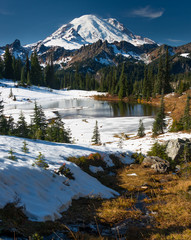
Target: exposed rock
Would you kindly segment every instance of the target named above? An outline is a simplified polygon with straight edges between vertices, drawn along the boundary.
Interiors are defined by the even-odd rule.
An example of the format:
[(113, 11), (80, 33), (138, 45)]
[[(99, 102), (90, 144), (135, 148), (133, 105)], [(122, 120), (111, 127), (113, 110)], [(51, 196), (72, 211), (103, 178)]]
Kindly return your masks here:
[(191, 141), (188, 139), (182, 139), (178, 138), (178, 139), (169, 140), (167, 144), (166, 151), (166, 152), (168, 156), (169, 157), (174, 161), (179, 161), (180, 158), (183, 153), (185, 144), (187, 143), (188, 145), (189, 150), (191, 153)]
[(147, 167), (149, 167), (155, 170), (156, 172), (161, 173), (165, 173), (169, 167), (170, 166), (169, 162), (156, 156), (148, 156), (145, 158), (144, 159), (142, 163), (142, 166)]

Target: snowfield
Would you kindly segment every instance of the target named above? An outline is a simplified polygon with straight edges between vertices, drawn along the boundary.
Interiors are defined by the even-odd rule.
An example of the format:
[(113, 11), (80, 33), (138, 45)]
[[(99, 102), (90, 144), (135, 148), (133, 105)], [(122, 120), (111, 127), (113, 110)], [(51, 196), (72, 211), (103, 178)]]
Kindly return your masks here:
[[(61, 217), (60, 212), (68, 209), (72, 199), (76, 199), (80, 197), (95, 197), (110, 198), (118, 194), (117, 192), (104, 186), (96, 179), (84, 172), (77, 166), (65, 159), (70, 156), (77, 156), (88, 155), (96, 150), (82, 146), (66, 144), (55, 143), (25, 139), (28, 145), (29, 153), (22, 153), (23, 139), (14, 137), (0, 136), (0, 189), (1, 193), (0, 200), (0, 209), (10, 202), (16, 202), (18, 206), (24, 206), (26, 215), (32, 220), (39, 221), (52, 220)], [(59, 176), (54, 173), (54, 170), (59, 168), (64, 162), (74, 175), (75, 180), (70, 180), (64, 176)], [(49, 164), (49, 169), (45, 170), (45, 169), (32, 165), (39, 154), (40, 151), (45, 157), (46, 162)], [(16, 157), (16, 161), (8, 159), (9, 151), (12, 147), (14, 154)]]
[[(156, 139), (151, 138), (151, 133), (153, 117), (142, 117), (147, 135), (143, 138), (137, 138), (136, 136), (140, 117), (121, 117), (117, 118), (92, 118), (64, 119), (65, 126), (71, 128), (74, 144), (55, 143), (44, 141), (25, 139), (28, 145), (29, 153), (22, 153), (23, 143), (24, 139), (10, 136), (0, 136), (0, 209), (10, 202), (16, 202), (18, 206), (24, 206), (24, 210), (27, 216), (32, 220), (37, 221), (54, 220), (62, 216), (60, 213), (68, 208), (72, 200), (81, 197), (92, 197), (99, 196), (103, 198), (111, 198), (118, 194), (117, 192), (104, 186), (96, 179), (84, 172), (76, 165), (66, 160), (71, 156), (83, 156), (98, 152), (101, 154), (108, 166), (113, 166), (113, 161), (109, 158), (109, 154), (114, 153), (120, 157), (122, 162), (128, 164), (132, 163), (131, 154), (136, 151), (145, 154), (156, 140), (162, 142), (170, 139), (181, 138), (191, 138), (191, 134), (175, 133), (166, 133), (160, 136)], [(92, 91), (93, 92), (81, 91), (51, 90), (41, 87), (20, 88), (15, 87), (13, 82), (4, 80), (0, 80), (0, 90), (4, 103), (4, 114), (11, 115), (17, 120), (21, 110), (14, 108), (15, 104), (24, 106), (29, 103), (36, 101), (39, 105), (43, 101), (52, 101), (60, 99), (66, 99), (81, 98), (85, 99), (99, 93)], [(64, 176), (59, 176), (54, 173), (54, 170), (59, 168), (64, 162), (74, 175), (75, 180), (70, 180)], [(98, 122), (102, 146), (92, 146), (91, 139), (96, 119)], [(49, 165), (47, 170), (32, 165), (39, 154), (40, 151)], [(30, 123), (33, 111), (22, 108), (28, 122)], [(46, 109), (45, 112), (47, 118), (55, 117), (54, 109)], [(95, 173), (104, 170), (100, 167), (90, 166), (89, 170)], [(8, 158), (11, 147), (16, 157), (16, 162)], [(9, 97), (11, 87), (16, 99), (16, 101)], [(125, 157), (119, 153), (126, 152)]]

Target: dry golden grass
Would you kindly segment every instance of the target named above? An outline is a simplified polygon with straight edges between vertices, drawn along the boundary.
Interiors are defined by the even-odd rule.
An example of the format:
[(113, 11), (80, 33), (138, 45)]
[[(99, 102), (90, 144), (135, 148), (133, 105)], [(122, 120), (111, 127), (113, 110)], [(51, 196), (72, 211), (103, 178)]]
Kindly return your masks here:
[(191, 180), (189, 179), (187, 180), (181, 180), (170, 183), (172, 184), (167, 184), (166, 188), (165, 188), (156, 196), (155, 200), (156, 202), (152, 205), (150, 206), (150, 210), (151, 210), (157, 213), (155, 218), (158, 224), (158, 227), (162, 229), (166, 229), (172, 227), (184, 227), (182, 228), (189, 227), (191, 224), (191, 195), (189, 195), (188, 190), (187, 192), (189, 186), (191, 186)]
[(182, 232), (176, 233), (172, 233), (167, 236), (166, 236), (162, 234), (156, 233), (158, 234), (153, 234), (150, 238), (150, 240), (190, 240), (191, 238), (191, 229), (188, 229), (184, 230)]
[[(150, 169), (142, 168), (140, 165), (136, 164), (131, 168), (128, 167), (122, 171), (119, 175), (120, 186), (123, 188), (124, 188), (131, 192), (138, 191), (145, 191), (146, 187), (144, 189), (144, 185), (148, 185), (148, 184), (152, 186), (153, 185), (154, 187), (155, 183), (152, 181), (150, 181), (151, 176), (155, 175), (155, 174), (154, 170)], [(134, 173), (138, 176), (131, 176), (132, 173)]]
[(120, 221), (130, 218), (136, 218), (136, 219), (140, 217), (141, 213), (139, 210), (133, 209), (133, 207), (135, 203), (135, 199), (131, 198), (119, 197), (118, 198), (111, 200), (104, 201), (101, 206), (97, 211), (97, 215), (101, 220), (102, 222), (106, 223), (110, 223), (110, 224), (119, 222)]

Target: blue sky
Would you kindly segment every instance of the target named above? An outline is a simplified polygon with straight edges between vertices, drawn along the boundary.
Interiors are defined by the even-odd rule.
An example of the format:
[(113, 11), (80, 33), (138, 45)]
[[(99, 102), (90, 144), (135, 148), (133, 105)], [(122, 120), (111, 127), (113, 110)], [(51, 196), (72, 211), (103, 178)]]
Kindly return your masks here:
[(79, 1), (73, 0), (6, 0), (0, 0), (0, 46), (13, 42), (16, 38), (21, 40), (22, 45), (35, 42), (45, 38), (62, 25), (69, 22), (74, 18), (86, 14), (93, 14), (105, 18), (111, 17), (115, 18), (136, 34), (151, 38), (153, 40), (161, 44), (164, 43), (175, 46), (185, 44), (191, 41), (191, 31), (190, 27), (191, 19), (191, 1), (185, 0), (180, 1), (176, 0), (119, 0), (115, 1), (111, 0), (95, 0), (97, 1), (83, 0)]

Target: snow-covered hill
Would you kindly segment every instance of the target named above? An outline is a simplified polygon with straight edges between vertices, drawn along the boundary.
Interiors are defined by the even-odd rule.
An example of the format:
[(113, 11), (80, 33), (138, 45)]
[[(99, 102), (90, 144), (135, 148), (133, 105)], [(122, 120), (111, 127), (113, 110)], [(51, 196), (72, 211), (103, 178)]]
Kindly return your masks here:
[(107, 19), (103, 19), (98, 17), (94, 15), (83, 15), (82, 17), (76, 18), (67, 24), (66, 24), (61, 27), (51, 35), (41, 42), (46, 46), (58, 46), (63, 47), (66, 49), (78, 49), (84, 45), (95, 43), (99, 40), (105, 41), (106, 39), (110, 43), (116, 42), (126, 41), (136, 46), (147, 44), (155, 44), (155, 42), (147, 38), (144, 38), (140, 36), (135, 35), (130, 31), (122, 24), (115, 19), (111, 18)]
[[(22, 150), (24, 139), (13, 137), (0, 135), (0, 193), (0, 208), (2, 208), (8, 203), (12, 202), (17, 204), (17, 206), (24, 206), (25, 214), (32, 220), (39, 221), (52, 220), (61, 217), (60, 213), (68, 208), (71, 203), (72, 199), (77, 199), (80, 197), (98, 197), (109, 198), (119, 194), (115, 191), (106, 187), (97, 180), (81, 170), (78, 166), (73, 163), (66, 161), (66, 158), (70, 156), (82, 156), (94, 152), (94, 150), (90, 148), (77, 145), (54, 143), (42, 141), (26, 139), (28, 149), (28, 153), (24, 153)], [(54, 171), (64, 164), (72, 172), (75, 179), (71, 180), (64, 176), (55, 175)], [(40, 151), (43, 154), (46, 162), (50, 167), (46, 170), (37, 166), (32, 166)], [(15, 160), (8, 159), (10, 155), (9, 153), (10, 149), (13, 149)]]

